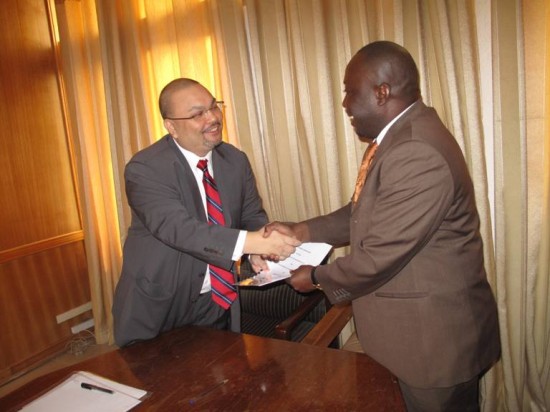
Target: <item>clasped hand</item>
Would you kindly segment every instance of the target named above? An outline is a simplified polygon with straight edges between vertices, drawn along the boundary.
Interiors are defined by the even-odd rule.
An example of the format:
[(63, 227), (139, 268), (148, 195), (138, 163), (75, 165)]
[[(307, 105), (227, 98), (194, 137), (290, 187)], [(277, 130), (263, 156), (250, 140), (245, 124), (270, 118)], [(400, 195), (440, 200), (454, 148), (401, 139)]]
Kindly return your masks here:
[[(264, 227), (264, 238), (268, 238), (274, 236), (281, 235), (298, 241), (300, 243), (296, 247), (300, 245), (308, 235), (306, 228), (303, 224), (272, 222)], [(304, 265), (291, 272), (291, 277), (285, 280), (295, 289), (300, 292), (308, 292), (316, 288), (312, 283), (310, 274), (313, 267), (308, 265)], [(271, 254), (251, 255), (249, 259), (253, 270), (256, 272), (263, 270), (268, 270), (267, 261), (272, 261), (277, 262), (285, 259), (296, 250), (295, 249), (289, 255)]]
[(296, 247), (300, 246), (302, 242), (297, 238), (291, 230), (286, 230), (285, 228), (275, 229), (269, 225), (255, 232), (248, 232), (245, 241), (243, 252), (251, 255), (250, 261), (254, 271), (267, 270), (267, 260), (277, 261), (285, 259), (295, 252)]

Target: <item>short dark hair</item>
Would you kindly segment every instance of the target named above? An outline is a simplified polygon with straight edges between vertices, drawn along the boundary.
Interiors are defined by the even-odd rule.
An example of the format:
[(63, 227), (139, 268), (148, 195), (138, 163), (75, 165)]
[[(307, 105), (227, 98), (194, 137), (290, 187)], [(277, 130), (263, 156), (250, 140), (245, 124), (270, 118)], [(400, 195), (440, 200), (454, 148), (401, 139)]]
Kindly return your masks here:
[(377, 74), (379, 83), (388, 83), (392, 89), (392, 93), (398, 97), (412, 102), (421, 97), (419, 74), (417, 66), (410, 53), (402, 46), (396, 43), (389, 41), (377, 41), (368, 44), (358, 51), (357, 54), (362, 60), (365, 65), (374, 65), (373, 72)]
[(187, 78), (178, 78), (168, 83), (162, 90), (159, 96), (159, 108), (162, 118), (164, 119), (169, 116), (170, 105), (171, 101), (171, 96), (174, 92), (188, 87), (192, 85), (200, 85), (200, 83), (193, 79)]

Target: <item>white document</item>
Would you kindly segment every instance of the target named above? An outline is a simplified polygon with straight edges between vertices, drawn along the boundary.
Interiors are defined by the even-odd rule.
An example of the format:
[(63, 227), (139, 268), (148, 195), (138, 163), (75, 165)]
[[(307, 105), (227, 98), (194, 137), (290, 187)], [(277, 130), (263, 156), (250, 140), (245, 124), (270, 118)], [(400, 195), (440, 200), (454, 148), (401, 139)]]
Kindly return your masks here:
[[(88, 372), (80, 371), (72, 375), (63, 382), (35, 400), (31, 402), (21, 409), (23, 411), (32, 411), (49, 412), (47, 411), (95, 412), (99, 411), (106, 412), (123, 412), (129, 410), (141, 402), (141, 400), (148, 392), (118, 383)], [(81, 386), (84, 382), (85, 385), (92, 385), (96, 389), (86, 389)]]
[(290, 272), (303, 265), (309, 265), (316, 266), (320, 264), (332, 248), (331, 244), (310, 242), (297, 247), (295, 253), (283, 261), (276, 263), (268, 261), (269, 271), (262, 271), (254, 276), (237, 283), (241, 286), (262, 286), (285, 279), (290, 277)]

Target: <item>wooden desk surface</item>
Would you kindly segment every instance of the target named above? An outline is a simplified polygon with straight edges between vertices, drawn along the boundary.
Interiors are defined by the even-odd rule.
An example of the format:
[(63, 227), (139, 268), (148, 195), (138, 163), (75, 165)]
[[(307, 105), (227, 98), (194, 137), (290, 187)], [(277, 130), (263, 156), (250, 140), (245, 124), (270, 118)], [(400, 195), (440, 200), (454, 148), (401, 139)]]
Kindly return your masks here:
[[(74, 371), (85, 370), (125, 384), (151, 392), (151, 396), (133, 410), (181, 411), (188, 410), (205, 411), (405, 411), (404, 405), (397, 382), (387, 370), (363, 354), (216, 330), (194, 327), (187, 327), (164, 334), (153, 340), (140, 343), (87, 360), (79, 364), (40, 377), (0, 399), (0, 411), (16, 410), (65, 379)], [(198, 398), (202, 394), (226, 379), (226, 383)]]

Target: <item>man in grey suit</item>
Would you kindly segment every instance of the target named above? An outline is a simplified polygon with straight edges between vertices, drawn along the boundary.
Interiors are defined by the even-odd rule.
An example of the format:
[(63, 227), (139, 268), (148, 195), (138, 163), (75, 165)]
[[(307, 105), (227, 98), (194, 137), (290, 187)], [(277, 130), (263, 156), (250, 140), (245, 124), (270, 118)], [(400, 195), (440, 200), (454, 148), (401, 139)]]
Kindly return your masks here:
[(496, 304), (484, 271), (483, 248), (472, 182), (460, 148), (433, 109), (425, 106), (421, 99), (417, 66), (406, 49), (392, 42), (381, 41), (368, 44), (355, 55), (347, 66), (344, 79), (345, 95), (343, 105), (359, 138), (370, 143), (367, 152), (374, 152), (372, 159), (364, 162), (352, 201), (344, 207), (329, 214), (295, 224), (273, 223), (267, 230), (292, 230), (301, 241), (321, 241), (336, 245), (350, 243), (350, 254), (320, 267), (303, 266), (294, 272), (289, 282), (297, 290), (305, 292), (320, 287), (333, 303), (351, 300), (359, 340), (365, 352), (392, 371), (399, 381), (409, 411), (470, 411), (479, 409), (478, 392), (479, 377), (499, 358), (500, 346)]
[[(267, 222), (250, 164), (245, 153), (222, 141), (222, 113), (220, 105), (205, 87), (193, 80), (182, 78), (171, 82), (162, 90), (159, 100), (160, 109), (168, 135), (133, 156), (125, 168), (126, 193), (132, 212), (132, 220), (124, 246), (122, 275), (116, 287), (113, 308), (115, 342), (120, 346), (152, 338), (165, 331), (185, 325), (198, 325), (238, 331), (240, 327), (239, 301), (232, 297), (223, 305), (216, 303), (211, 277), (214, 266), (233, 279), (225, 281), (224, 287), (235, 296), (234, 279), (230, 272), (243, 253), (254, 254), (253, 268), (266, 268), (265, 263), (258, 255), (277, 255), (284, 259), (293, 253), (300, 242), (296, 239), (277, 232), (265, 238), (263, 227)], [(219, 194), (224, 222), (210, 225), (207, 220), (206, 191), (203, 180), (205, 171), (197, 168), (199, 160), (207, 160), (207, 168)]]

